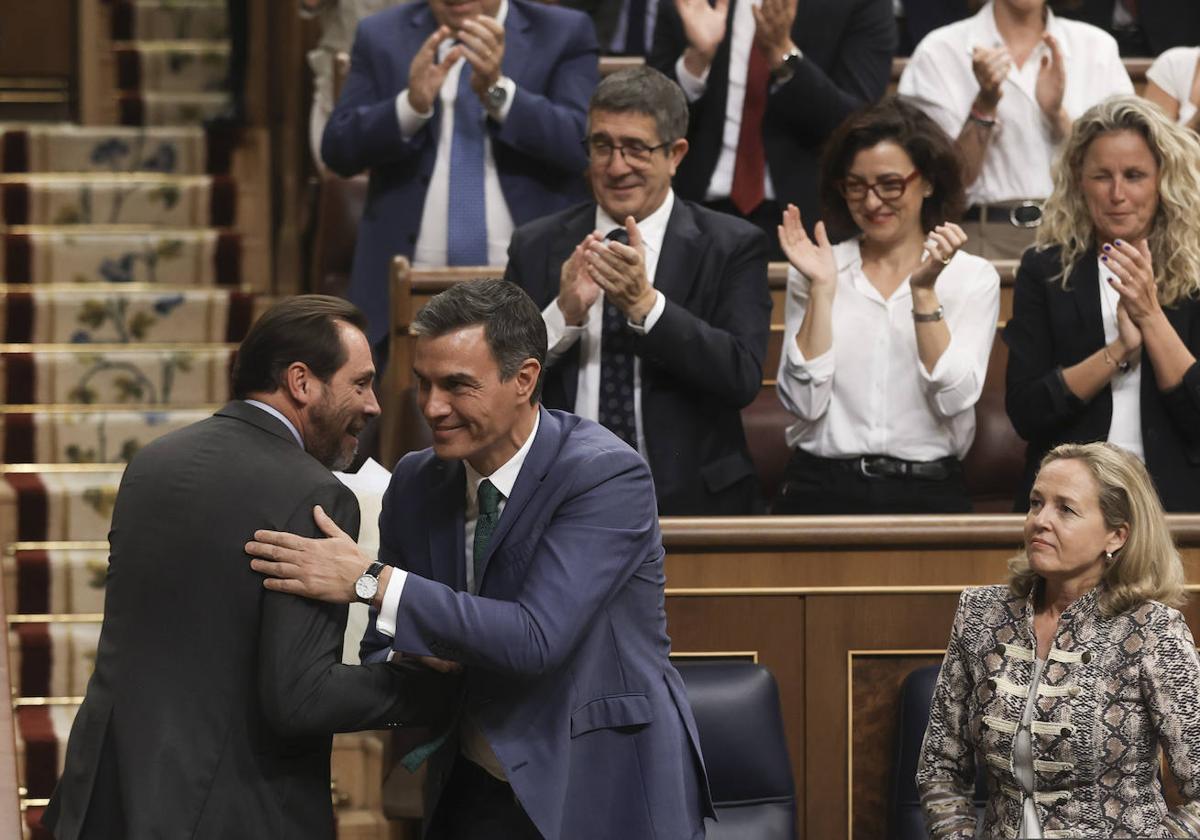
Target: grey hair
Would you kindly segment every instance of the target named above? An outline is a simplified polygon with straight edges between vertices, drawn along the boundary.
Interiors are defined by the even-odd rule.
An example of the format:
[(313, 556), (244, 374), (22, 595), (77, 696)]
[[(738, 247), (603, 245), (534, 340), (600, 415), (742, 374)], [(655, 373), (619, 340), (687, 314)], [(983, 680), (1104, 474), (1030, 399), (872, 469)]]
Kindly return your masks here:
[(617, 113), (638, 113), (654, 118), (660, 142), (670, 143), (687, 136), (689, 114), (687, 101), (680, 86), (657, 70), (644, 65), (621, 70), (608, 75), (596, 87), (589, 105), (589, 114), (599, 111)]
[[(409, 330), (415, 336), (438, 337), (457, 330), (480, 325), (484, 326), (484, 336), (492, 355), (498, 364), (501, 381), (506, 381), (514, 377), (524, 362), (531, 358), (537, 361), (544, 373), (548, 342), (546, 328), (540, 311), (529, 296), (513, 282), (494, 279), (482, 279), (458, 283), (433, 297), (419, 310)], [(530, 399), (531, 404), (536, 404), (540, 397), (542, 378), (541, 373)]]

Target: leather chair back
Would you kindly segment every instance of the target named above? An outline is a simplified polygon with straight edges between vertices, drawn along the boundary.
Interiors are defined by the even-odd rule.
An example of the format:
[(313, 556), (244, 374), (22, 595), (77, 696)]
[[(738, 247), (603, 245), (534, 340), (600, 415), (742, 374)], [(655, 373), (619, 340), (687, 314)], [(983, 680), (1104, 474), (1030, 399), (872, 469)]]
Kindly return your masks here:
[(767, 668), (748, 661), (678, 661), (674, 663), (682, 676), (697, 725), (718, 821), (708, 825), (707, 840), (793, 840), (797, 837), (794, 782), (786, 742), (776, 682)]
[(966, 486), (977, 513), (1011, 512), (1015, 494), (1022, 481), (1025, 463), (1026, 443), (1016, 432), (1007, 414), (1005, 400), (1008, 347), (997, 328), (990, 355), (982, 394), (975, 407), (976, 423), (975, 439), (963, 463)]
[[(896, 744), (891, 782), (890, 836), (896, 840), (926, 840), (929, 836), (921, 809), (915, 777), (940, 665), (931, 665), (914, 670), (905, 679), (901, 687)], [(981, 813), (987, 799), (985, 774), (977, 771), (974, 797), (977, 813)]]

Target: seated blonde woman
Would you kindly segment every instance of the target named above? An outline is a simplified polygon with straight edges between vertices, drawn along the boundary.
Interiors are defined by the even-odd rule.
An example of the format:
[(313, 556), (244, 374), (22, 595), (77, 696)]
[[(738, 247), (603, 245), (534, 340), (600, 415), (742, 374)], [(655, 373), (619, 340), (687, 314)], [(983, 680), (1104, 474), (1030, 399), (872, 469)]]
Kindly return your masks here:
[[(1110, 443), (1063, 444), (1046, 455), (1030, 495), (1024, 530), (1024, 550), (1011, 561), (1009, 586), (969, 588), (962, 594), (933, 699), (916, 780), (931, 838), (1200, 837), (1200, 662), (1191, 632), (1177, 606), (1184, 600), (1184, 572), (1149, 475), (1139, 459)], [(1158, 776), (1161, 743), (1184, 802), (1168, 810)], [(987, 772), (989, 798), (978, 834), (972, 799), (976, 766)]]
[(1147, 72), (1147, 84), (1144, 97), (1158, 105), (1173, 119), (1194, 131), (1200, 132), (1200, 58), (1200, 46), (1188, 47), (1178, 47), (1167, 50), (1157, 57)]

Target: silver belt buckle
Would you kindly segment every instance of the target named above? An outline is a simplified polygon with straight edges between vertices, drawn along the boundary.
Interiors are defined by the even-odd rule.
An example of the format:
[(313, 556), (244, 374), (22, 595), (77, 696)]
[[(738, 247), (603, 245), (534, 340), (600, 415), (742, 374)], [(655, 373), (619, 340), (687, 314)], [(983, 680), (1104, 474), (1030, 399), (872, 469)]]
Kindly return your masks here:
[(874, 460), (873, 456), (860, 456), (859, 461), (859, 470), (862, 475), (867, 478), (874, 479), (885, 477), (882, 474), (874, 472), (868, 465), (868, 463)]
[[(1041, 224), (1042, 218), (1042, 203), (1031, 200), (1025, 200), (1009, 209), (1009, 221), (1015, 227), (1028, 229), (1037, 227)], [(1035, 214), (1030, 214), (1031, 218), (1027, 220), (1020, 218), (1021, 212), (1031, 208), (1037, 211)]]

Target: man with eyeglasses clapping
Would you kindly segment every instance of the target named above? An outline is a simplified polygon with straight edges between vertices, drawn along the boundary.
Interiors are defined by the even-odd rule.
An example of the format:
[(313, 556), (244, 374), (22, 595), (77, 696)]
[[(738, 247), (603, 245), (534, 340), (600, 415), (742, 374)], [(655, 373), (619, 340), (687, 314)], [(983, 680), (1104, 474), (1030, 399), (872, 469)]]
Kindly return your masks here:
[(651, 468), (662, 515), (734, 515), (755, 512), (759, 503), (757, 482), (739, 411), (754, 400), (761, 388), (771, 309), (767, 280), (767, 242), (762, 232), (749, 222), (677, 198), (670, 182), (687, 151), (688, 106), (681, 88), (655, 69), (640, 67), (613, 73), (600, 83), (590, 101), (585, 147), (594, 200), (518, 228), (510, 244), (507, 278), (521, 285), (542, 309), (550, 338), (543, 401), (547, 407), (569, 410), (602, 423), (644, 456)]

